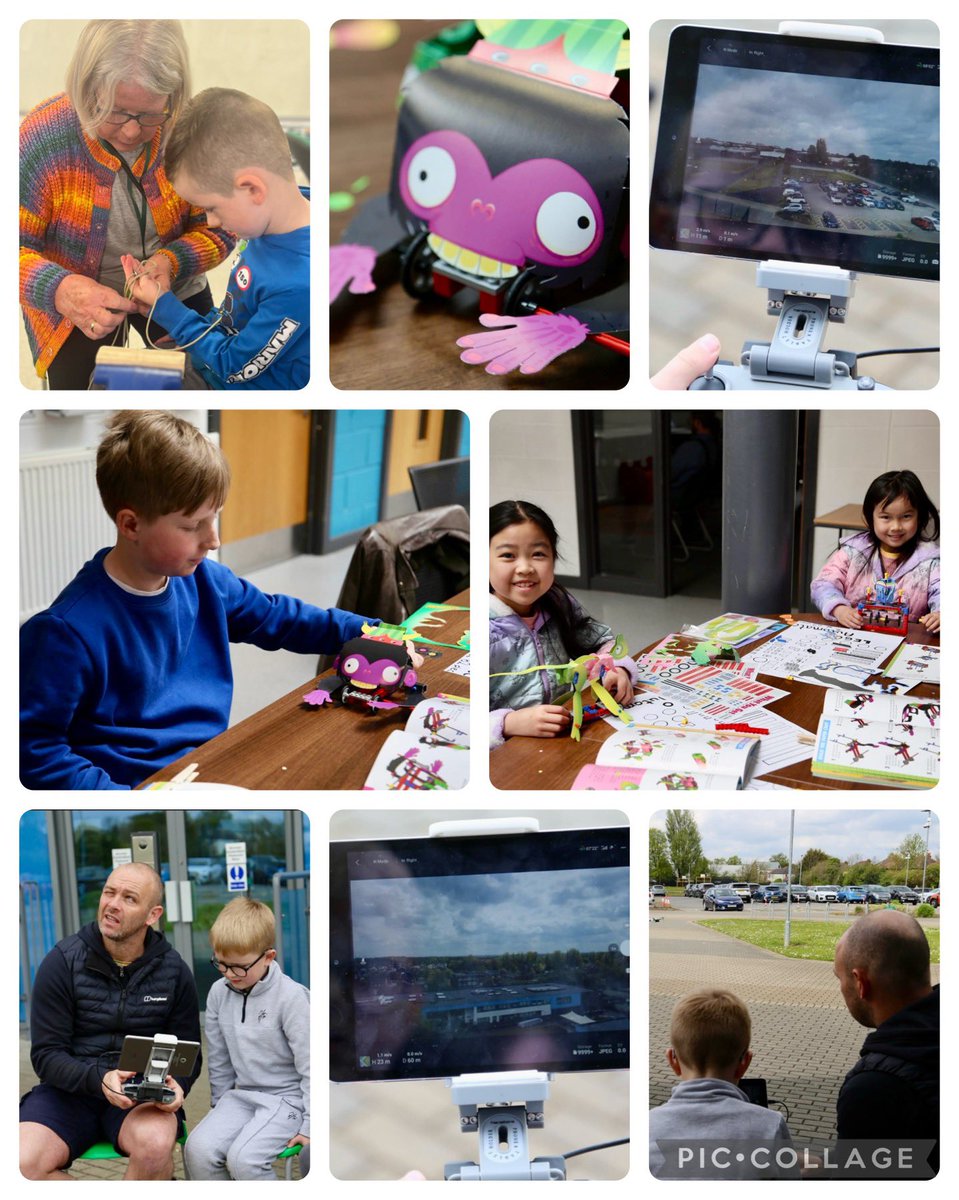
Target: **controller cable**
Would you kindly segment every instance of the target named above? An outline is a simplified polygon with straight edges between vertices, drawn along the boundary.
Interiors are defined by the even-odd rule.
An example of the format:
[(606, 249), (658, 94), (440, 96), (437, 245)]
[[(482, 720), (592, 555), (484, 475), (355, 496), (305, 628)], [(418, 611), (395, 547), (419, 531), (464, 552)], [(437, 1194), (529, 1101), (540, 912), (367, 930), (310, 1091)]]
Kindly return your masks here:
[(936, 346), (933, 347), (898, 348), (857, 353), (855, 356), (856, 360), (872, 357), (899, 354), (940, 353), (940, 347)]
[(569, 1152), (559, 1155), (565, 1160), (585, 1154), (629, 1143), (630, 1139), (629, 1136), (602, 1143), (591, 1145)]

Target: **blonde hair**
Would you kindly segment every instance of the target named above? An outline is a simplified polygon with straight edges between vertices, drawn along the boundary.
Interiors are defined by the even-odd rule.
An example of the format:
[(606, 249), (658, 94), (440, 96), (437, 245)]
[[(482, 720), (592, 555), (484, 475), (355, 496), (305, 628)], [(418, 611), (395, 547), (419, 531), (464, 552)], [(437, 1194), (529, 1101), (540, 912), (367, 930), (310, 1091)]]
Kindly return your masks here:
[(227, 904), (218, 915), (210, 931), (210, 943), (216, 955), (242, 955), (250, 953), (261, 954), (274, 947), (275, 933), (275, 920), (273, 912), (268, 905), (247, 897), (238, 897)]
[(165, 411), (126, 411), (116, 412), (110, 419), (97, 453), (96, 479), (102, 502), (112, 520), (122, 508), (129, 508), (148, 521), (173, 512), (192, 513), (209, 500), (219, 509), (225, 501), (230, 486), (230, 469), (220, 450), (192, 424)]
[(670, 1041), (673, 1050), (683, 1066), (693, 1069), (702, 1074), (710, 1067), (726, 1071), (735, 1067), (749, 1047), (751, 1035), (751, 1020), (745, 1004), (731, 992), (718, 989), (704, 989), (683, 997), (676, 1005), (672, 1014), (670, 1030)]
[(188, 49), (180, 22), (173, 20), (95, 20), (87, 23), (81, 32), (67, 72), (66, 90), (85, 133), (92, 137), (113, 108), (117, 86), (124, 83), (135, 84), (155, 94), (168, 96), (169, 118), (164, 127), (164, 141), (191, 91)]
[(164, 161), (166, 173), (174, 184), (177, 173), (185, 171), (198, 186), (224, 196), (233, 195), (236, 173), (245, 168), (261, 168), (290, 181), (294, 181), (290, 148), (278, 118), (268, 105), (243, 92), (226, 88), (207, 88), (194, 97), (185, 107), (166, 147)]

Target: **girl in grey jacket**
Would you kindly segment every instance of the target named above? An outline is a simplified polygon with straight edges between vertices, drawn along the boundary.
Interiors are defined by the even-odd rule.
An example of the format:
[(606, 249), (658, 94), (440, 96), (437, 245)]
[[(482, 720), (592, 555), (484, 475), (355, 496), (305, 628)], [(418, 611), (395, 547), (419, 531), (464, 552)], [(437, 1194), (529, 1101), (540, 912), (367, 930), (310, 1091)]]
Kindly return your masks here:
[[(571, 714), (561, 704), (571, 695), (552, 670), (527, 669), (561, 665), (586, 653), (594, 652), (613, 639), (611, 628), (589, 616), (567, 590), (555, 582), (558, 536), (552, 520), (541, 508), (527, 501), (503, 501), (490, 509), (490, 746), (499, 746), (510, 735), (552, 737), (567, 733)], [(626, 656), (603, 675), (603, 685), (620, 704), (630, 703), (637, 675), (634, 662)]]

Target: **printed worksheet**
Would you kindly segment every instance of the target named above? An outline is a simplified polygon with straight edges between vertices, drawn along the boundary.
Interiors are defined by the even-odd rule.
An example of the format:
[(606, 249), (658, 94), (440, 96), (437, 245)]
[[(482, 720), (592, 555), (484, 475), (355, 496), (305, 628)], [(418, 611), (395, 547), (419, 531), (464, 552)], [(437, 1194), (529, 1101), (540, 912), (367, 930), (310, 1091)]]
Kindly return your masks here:
[(921, 683), (940, 684), (940, 646), (904, 643), (899, 649), (885, 669), (885, 675), (894, 679), (902, 685), (902, 690), (908, 691)]
[(444, 672), (466, 677), (470, 677), (470, 654), (467, 653), (444, 668)]
[(749, 653), (745, 661), (759, 673), (800, 680), (825, 686), (862, 686), (862, 680), (870, 674), (877, 672), (887, 657), (902, 643), (903, 639), (895, 635), (848, 629), (838, 626), (798, 622)]

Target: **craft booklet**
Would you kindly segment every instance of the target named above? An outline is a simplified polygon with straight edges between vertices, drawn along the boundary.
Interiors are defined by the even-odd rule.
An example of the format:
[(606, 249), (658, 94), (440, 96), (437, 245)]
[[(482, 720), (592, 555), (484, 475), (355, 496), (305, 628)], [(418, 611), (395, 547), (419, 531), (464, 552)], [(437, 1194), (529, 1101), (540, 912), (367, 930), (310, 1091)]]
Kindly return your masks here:
[(885, 669), (885, 676), (894, 679), (901, 684), (903, 690), (910, 690), (921, 683), (926, 683), (938, 685), (940, 681), (940, 647), (936, 645), (922, 645), (906, 642), (897, 651)]
[(591, 763), (581, 768), (570, 790), (611, 790), (618, 791), (641, 790), (693, 791), (704, 790), (739, 790), (741, 785), (734, 776), (682, 770), (667, 771), (639, 768), (607, 766)]
[[(757, 737), (733, 733), (649, 727), (624, 729), (603, 742), (596, 759), (597, 766), (638, 767), (681, 777), (696, 774), (725, 776), (725, 788), (741, 789), (754, 768), (759, 748)], [(687, 790), (678, 784), (678, 790)]]
[[(811, 769), (814, 776), (858, 783), (910, 788), (929, 788), (938, 784), (940, 773), (939, 703), (866, 693), (851, 697), (845, 692), (829, 692), (820, 721)], [(851, 706), (850, 701), (863, 701), (856, 709)]]
[(469, 777), (469, 705), (447, 699), (428, 698), (419, 702), (410, 714), (405, 729), (393, 731), (384, 741), (364, 785), (364, 790), (456, 790), (465, 786)]

